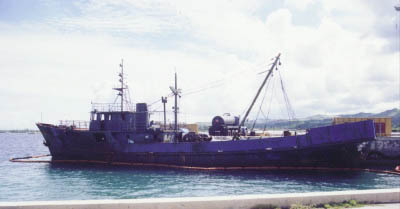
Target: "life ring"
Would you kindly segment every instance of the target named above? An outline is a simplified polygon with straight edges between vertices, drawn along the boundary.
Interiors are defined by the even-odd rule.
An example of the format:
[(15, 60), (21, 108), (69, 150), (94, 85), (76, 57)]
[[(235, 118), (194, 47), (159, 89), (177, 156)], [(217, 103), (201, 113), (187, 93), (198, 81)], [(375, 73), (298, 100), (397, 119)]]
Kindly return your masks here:
[(395, 167), (395, 171), (400, 173), (400, 165)]

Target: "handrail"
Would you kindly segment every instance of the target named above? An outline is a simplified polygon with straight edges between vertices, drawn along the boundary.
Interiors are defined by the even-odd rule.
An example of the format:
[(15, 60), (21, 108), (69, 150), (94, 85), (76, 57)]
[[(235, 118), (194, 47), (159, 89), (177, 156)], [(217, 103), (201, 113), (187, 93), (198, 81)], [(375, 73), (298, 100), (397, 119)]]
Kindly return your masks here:
[[(121, 110), (121, 104), (113, 103), (92, 103), (92, 112), (120, 112)], [(125, 109), (128, 111), (132, 111), (135, 109), (131, 106), (133, 105), (128, 105), (126, 104), (124, 109)]]
[(85, 130), (89, 128), (89, 121), (77, 120), (60, 120), (59, 122), (59, 126), (67, 126), (71, 127), (75, 129), (85, 129)]

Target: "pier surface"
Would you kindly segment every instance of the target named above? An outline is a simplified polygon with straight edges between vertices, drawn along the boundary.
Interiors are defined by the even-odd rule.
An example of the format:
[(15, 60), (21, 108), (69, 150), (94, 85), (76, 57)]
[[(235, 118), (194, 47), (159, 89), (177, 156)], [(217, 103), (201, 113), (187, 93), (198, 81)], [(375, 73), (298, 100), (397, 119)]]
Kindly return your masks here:
[(373, 205), (362, 207), (362, 209), (400, 209), (400, 203), (392, 203), (390, 204), (383, 204)]
[(236, 196), (202, 197), (172, 198), (131, 199), (113, 200), (84, 200), (62, 201), (43, 201), (21, 202), (0, 202), (0, 209), (17, 209), (31, 209), (35, 208), (48, 209), (102, 209), (106, 208), (111, 209), (125, 209), (130, 208), (153, 209), (159, 208), (168, 209), (178, 209), (195, 208), (212, 209), (216, 208), (223, 209), (249, 209), (257, 205), (262, 205), (269, 204), (281, 207), (288, 207), (292, 204), (301, 204), (306, 205), (328, 203), (339, 203), (344, 201), (353, 200), (360, 202), (365, 202), (373, 204), (385, 204), (381, 205), (366, 206), (370, 209), (385, 208), (390, 209), (400, 206), (400, 188), (394, 189), (362, 190), (323, 192), (301, 193), (277, 194), (246, 195)]

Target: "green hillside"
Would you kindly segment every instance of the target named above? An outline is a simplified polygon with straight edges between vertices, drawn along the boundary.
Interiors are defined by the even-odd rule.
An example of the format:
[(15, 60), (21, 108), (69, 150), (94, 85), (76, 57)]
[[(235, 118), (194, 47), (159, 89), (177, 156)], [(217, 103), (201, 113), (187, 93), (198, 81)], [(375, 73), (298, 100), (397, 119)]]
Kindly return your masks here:
[[(332, 124), (333, 117), (336, 116), (315, 115), (307, 118), (293, 121), (283, 120), (273, 120), (266, 122), (268, 123), (262, 122), (258, 122), (255, 127), (262, 130), (265, 126), (267, 129), (305, 129), (317, 127), (324, 126)], [(392, 128), (400, 131), (400, 110), (396, 108), (393, 109), (389, 110), (379, 113), (366, 113), (362, 112), (354, 114), (340, 115), (336, 117), (349, 117), (347, 118), (356, 117), (392, 117)], [(245, 126), (250, 127), (253, 125), (253, 121), (249, 121)]]

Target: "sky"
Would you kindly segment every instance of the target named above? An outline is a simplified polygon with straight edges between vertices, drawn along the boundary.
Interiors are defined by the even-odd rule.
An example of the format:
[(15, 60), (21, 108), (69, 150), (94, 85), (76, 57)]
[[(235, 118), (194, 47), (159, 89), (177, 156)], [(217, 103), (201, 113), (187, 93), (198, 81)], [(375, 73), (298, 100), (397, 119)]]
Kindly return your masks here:
[[(178, 86), (183, 93), (179, 101), (181, 122), (209, 122), (213, 117), (227, 112), (243, 116), (266, 74), (274, 57), (281, 53), (281, 63), (262, 92), (250, 115), (250, 119), (256, 118), (261, 108), (261, 115), (270, 119), (288, 117), (288, 111), (282, 91), (281, 79), (295, 116), (301, 118), (319, 114), (333, 115), (364, 112), (377, 112), (400, 107), (400, 93), (399, 13), (393, 7), (400, 3), (396, 0), (377, 1), (373, 0), (337, 0), (333, 1), (313, 0), (244, 0), (198, 1), (180, 0), (174, 1), (130, 0), (57, 0), (0, 0), (0, 129), (12, 129), (35, 128), (35, 122), (57, 123), (61, 120), (88, 120), (92, 102), (114, 102), (116, 93), (112, 88), (118, 85), (119, 62), (123, 59), (132, 102), (148, 102), (152, 111), (162, 111), (162, 104), (156, 100), (171, 93), (169, 87), (174, 85), (174, 72), (178, 74)], [(172, 111), (173, 98), (169, 97), (166, 110)], [(152, 119), (157, 120), (161, 119), (160, 113), (152, 113)], [(170, 113), (167, 120), (174, 121)]]

